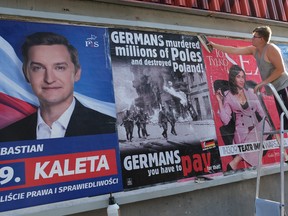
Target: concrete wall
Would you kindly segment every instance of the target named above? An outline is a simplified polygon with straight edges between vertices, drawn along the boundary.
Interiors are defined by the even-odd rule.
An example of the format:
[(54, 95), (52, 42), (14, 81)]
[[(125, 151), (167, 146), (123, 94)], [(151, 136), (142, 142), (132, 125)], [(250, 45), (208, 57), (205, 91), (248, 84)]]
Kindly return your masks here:
[[(287, 42), (288, 32), (286, 28), (287, 24), (275, 21), (261, 20), (248, 17), (231, 16), (210, 11), (201, 11), (185, 8), (177, 8), (169, 6), (161, 6), (157, 7), (153, 4), (144, 5), (140, 2), (136, 3), (129, 1), (108, 0), (104, 1), (74, 0), (7, 0), (0, 2), (0, 14), (3, 19), (7, 18), (37, 21), (73, 23), (112, 27), (121, 26), (136, 29), (151, 29), (161, 31), (196, 34), (201, 33), (229, 37), (250, 38), (252, 29), (258, 25), (270, 25), (273, 30), (272, 40), (280, 42)], [(254, 211), (256, 171), (249, 171), (228, 176), (218, 177), (211, 181), (203, 183), (196, 183), (192, 181), (180, 182), (156, 186), (133, 191), (123, 192), (114, 195), (121, 207), (121, 216), (127, 216), (156, 215), (160, 216), (181, 215), (190, 215), (205, 216), (213, 215), (234, 216), (253, 215)], [(99, 216), (106, 215), (106, 210), (108, 195), (97, 197), (70, 201), (17, 211), (8, 215), (73, 215), (90, 216), (95, 215)], [(273, 167), (265, 169), (261, 191), (261, 195), (269, 199), (280, 200), (278, 168)], [(284, 193), (287, 194), (287, 188)]]
[[(85, 24), (89, 24), (103, 26), (127, 26), (135, 28), (159, 30), (194, 33), (201, 32), (216, 35), (240, 37), (251, 36), (251, 32), (255, 26), (262, 24), (268, 24), (273, 27), (273, 34), (275, 39), (284, 39), (278, 37), (287, 37), (288, 33), (285, 29), (287, 23), (249, 17), (242, 17), (240, 16), (209, 11), (199, 10), (156, 4), (157, 8), (153, 3), (148, 4), (141, 1), (137, 2), (126, 0), (121, 1), (117, 0), (63, 0), (59, 1), (55, 0), (2, 0), (0, 3), (0, 7), (7, 8), (0, 13), (4, 14), (9, 14), (14, 18), (19, 18), (19, 14), (26, 17), (30, 15), (29, 20), (37, 17), (36, 21), (40, 21), (39, 17), (60, 21), (73, 22)], [(9, 9), (21, 9), (20, 13), (16, 11)], [(28, 11), (26, 14), (22, 10)]]
[[(190, 180), (154, 186), (131, 191), (122, 192), (113, 194), (117, 202), (120, 206), (121, 216), (145, 216), (149, 215), (154, 216), (180, 216), (184, 215), (199, 216), (212, 216), (216, 215), (227, 216), (250, 216), (254, 215), (256, 186), (256, 170), (252, 171), (240, 172), (232, 175), (216, 177), (212, 180), (201, 183), (196, 183)], [(62, 215), (85, 216), (105, 216), (108, 199), (108, 194), (102, 196), (92, 197), (52, 204), (16, 211), (9, 215), (50, 216)], [(259, 197), (276, 201), (280, 201), (280, 183), (279, 166), (263, 168), (263, 176), (261, 177), (260, 192)], [(285, 188), (285, 205), (288, 205), (287, 198), (288, 188)], [(287, 166), (285, 166), (285, 178), (287, 178)]]
[[(163, 197), (148, 200), (129, 204), (121, 205), (121, 215), (128, 216), (145, 216), (149, 215), (154, 216), (154, 215), (161, 216), (182, 216), (186, 215), (197, 216), (213, 216), (217, 215), (226, 216), (244, 216), (242, 215), (252, 216), (254, 212), (255, 193), (256, 183), (256, 179), (249, 179), (217, 186), (213, 186), (189, 192)], [(262, 185), (261, 196), (269, 199), (278, 201), (280, 200), (279, 191), (279, 175), (275, 174), (261, 178)], [(72, 214), (75, 216), (85, 215), (86, 216), (106, 216), (106, 209), (101, 209), (101, 210), (86, 212), (87, 213)], [(284, 193), (287, 194), (287, 188)]]

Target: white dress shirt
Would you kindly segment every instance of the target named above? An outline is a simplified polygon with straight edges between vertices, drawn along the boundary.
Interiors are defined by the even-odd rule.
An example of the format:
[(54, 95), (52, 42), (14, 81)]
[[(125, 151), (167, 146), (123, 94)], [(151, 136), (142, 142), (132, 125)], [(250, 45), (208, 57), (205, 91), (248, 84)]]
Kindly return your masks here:
[(51, 127), (50, 127), (46, 124), (41, 116), (40, 111), (40, 109), (38, 109), (37, 114), (37, 122), (36, 133), (37, 139), (57, 138), (64, 137), (66, 132), (67, 127), (74, 109), (75, 107), (75, 98), (73, 98), (73, 100), (71, 104), (65, 112), (54, 122), (53, 122)]

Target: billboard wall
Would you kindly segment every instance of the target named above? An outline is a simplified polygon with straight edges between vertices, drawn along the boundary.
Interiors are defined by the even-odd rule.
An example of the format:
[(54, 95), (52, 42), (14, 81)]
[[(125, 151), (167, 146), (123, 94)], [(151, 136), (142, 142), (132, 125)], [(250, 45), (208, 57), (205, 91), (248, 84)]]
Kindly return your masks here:
[[(276, 109), (273, 97), (262, 92), (259, 97), (253, 93), (253, 85), (261, 79), (253, 56), (228, 55), (216, 50), (210, 53), (203, 48), (197, 36), (159, 32), (112, 28), (102, 28), (76, 25), (50, 24), (3, 20), (0, 24), (0, 82), (0, 204), (0, 211), (8, 211), (14, 209), (132, 189), (156, 184), (195, 178), (201, 176), (211, 177), (224, 175), (230, 170), (234, 171), (254, 169), (257, 164), (260, 133), (263, 122), (267, 131), (279, 127), (279, 118), (276, 112), (270, 112)], [(70, 64), (71, 52), (65, 60), (61, 59), (59, 47), (47, 48), (39, 54), (41, 58), (27, 61), (23, 68), (30, 71), (26, 78), (22, 71), (24, 59), (21, 52), (21, 47), (26, 37), (37, 32), (47, 32), (64, 36), (78, 51), (81, 71), (75, 66), (75, 72), (69, 78), (74, 98), (63, 118), (59, 117), (56, 122), (60, 128), (54, 130), (54, 123), (39, 132), (45, 117), (42, 110), (49, 111), (45, 105), (56, 106), (62, 93), (62, 78)], [(243, 70), (242, 77), (245, 73), (245, 87), (246, 103), (240, 105), (229, 87), (229, 70), (236, 65)], [(278, 145), (274, 136), (267, 136), (264, 143), (265, 153), (263, 160), (264, 164), (279, 163)], [(250, 45), (248, 41), (219, 38), (208, 38), (222, 44), (240, 46)], [(51, 131), (52, 138), (43, 137), (43, 131)], [(41, 84), (36, 86), (34, 76), (41, 77)], [(287, 46), (283, 44), (279, 45), (285, 56)], [(246, 126), (239, 127), (239, 120), (242, 116), (246, 118), (240, 123)], [(38, 90), (39, 86), (49, 97), (41, 97), (43, 92)], [(221, 91), (222, 97), (216, 96)], [(46, 43), (51, 43), (50, 38)]]

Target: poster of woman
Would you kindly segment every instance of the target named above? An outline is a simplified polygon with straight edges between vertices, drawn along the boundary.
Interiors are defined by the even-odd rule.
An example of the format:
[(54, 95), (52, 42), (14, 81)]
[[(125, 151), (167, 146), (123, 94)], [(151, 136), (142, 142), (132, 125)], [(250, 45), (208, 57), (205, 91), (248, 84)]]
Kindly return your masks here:
[[(261, 138), (262, 128), (264, 124), (265, 131), (271, 131), (275, 126), (279, 125), (279, 118), (272, 110), (276, 109), (272, 96), (267, 96), (264, 91), (258, 95), (254, 93), (253, 88), (260, 79), (256, 63), (252, 56), (232, 55), (228, 55), (218, 50), (214, 50), (210, 53), (204, 50), (204, 57), (207, 75), (209, 82), (209, 87), (214, 116), (216, 130), (223, 169), (228, 175), (228, 171), (234, 172), (240, 170), (251, 169), (255, 169), (258, 163), (258, 158), (259, 142)], [(275, 150), (278, 146), (277, 142), (274, 136), (264, 136), (264, 140), (265, 155), (263, 159), (264, 164), (274, 163), (279, 161), (279, 151)], [(243, 46), (249, 44), (247, 41), (241, 40), (214, 38), (209, 38), (209, 40), (226, 44), (235, 44), (238, 46)]]

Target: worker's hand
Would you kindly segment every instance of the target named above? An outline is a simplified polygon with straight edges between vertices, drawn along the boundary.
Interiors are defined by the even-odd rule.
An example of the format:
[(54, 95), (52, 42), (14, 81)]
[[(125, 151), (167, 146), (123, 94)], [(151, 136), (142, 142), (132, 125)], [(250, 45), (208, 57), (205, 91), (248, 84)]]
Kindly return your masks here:
[(254, 93), (256, 94), (261, 91), (261, 90), (264, 85), (263, 83), (261, 83), (257, 84), (254, 88)]
[(222, 102), (224, 97), (222, 93), (221, 89), (218, 89), (216, 92), (216, 98), (218, 102)]

